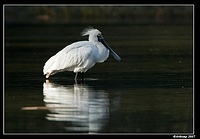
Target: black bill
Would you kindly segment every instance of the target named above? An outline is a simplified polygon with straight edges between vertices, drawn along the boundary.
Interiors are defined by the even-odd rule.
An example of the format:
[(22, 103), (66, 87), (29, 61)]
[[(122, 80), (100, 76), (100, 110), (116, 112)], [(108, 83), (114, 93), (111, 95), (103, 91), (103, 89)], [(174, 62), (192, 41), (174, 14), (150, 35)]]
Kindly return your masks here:
[(119, 61), (122, 59), (110, 48), (104, 40), (101, 34), (98, 38), (99, 41), (108, 49), (109, 49), (110, 52), (115, 59)]

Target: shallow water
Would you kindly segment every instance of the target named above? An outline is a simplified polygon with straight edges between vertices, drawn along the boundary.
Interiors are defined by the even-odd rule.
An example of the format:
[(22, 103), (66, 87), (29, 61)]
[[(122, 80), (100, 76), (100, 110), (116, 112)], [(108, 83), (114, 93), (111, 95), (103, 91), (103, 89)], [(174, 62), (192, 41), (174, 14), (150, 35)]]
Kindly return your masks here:
[(70, 72), (59, 73), (53, 76), (47, 82), (42, 72), (42, 69), (46, 60), (67, 45), (75, 41), (88, 39), (79, 35), (86, 26), (56, 25), (5, 25), (5, 67), (4, 116), (5, 120), (4, 125), (4, 129), (6, 133), (73, 133), (81, 132), (88, 133), (193, 133), (193, 62), (192, 25), (120, 25), (94, 26), (102, 32), (105, 40), (112, 49), (123, 59), (119, 63), (111, 56), (103, 64), (97, 64), (85, 74), (86, 79), (83, 84), (79, 79), (78, 84), (74, 84), (74, 73)]

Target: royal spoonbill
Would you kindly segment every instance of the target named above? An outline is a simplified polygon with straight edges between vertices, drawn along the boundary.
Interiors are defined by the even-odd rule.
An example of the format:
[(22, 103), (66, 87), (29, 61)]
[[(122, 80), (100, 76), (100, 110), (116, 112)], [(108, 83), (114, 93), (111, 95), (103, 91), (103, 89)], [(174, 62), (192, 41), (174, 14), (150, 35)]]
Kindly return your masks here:
[(81, 34), (82, 36), (89, 35), (89, 41), (79, 41), (71, 44), (67, 46), (60, 51), (49, 59), (45, 64), (43, 70), (44, 76), (45, 74), (47, 79), (49, 76), (55, 74), (59, 72), (68, 71), (72, 71), (76, 73), (75, 78), (75, 80), (77, 80), (77, 76), (80, 71), (82, 74), (82, 80), (84, 80), (84, 73), (89, 69), (95, 65), (96, 63), (100, 63), (105, 61), (108, 57), (110, 52), (115, 59), (119, 61), (122, 59), (107, 45), (107, 44), (104, 40), (101, 32), (97, 29), (90, 27), (91, 28), (86, 28)]

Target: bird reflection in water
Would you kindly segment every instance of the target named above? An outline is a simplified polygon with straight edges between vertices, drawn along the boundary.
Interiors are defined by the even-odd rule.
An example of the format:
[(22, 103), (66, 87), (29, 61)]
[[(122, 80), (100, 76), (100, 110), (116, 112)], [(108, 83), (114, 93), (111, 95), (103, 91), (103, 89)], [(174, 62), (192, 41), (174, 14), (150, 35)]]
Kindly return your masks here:
[(92, 88), (84, 84), (77, 84), (65, 86), (52, 83), (47, 80), (46, 79), (46, 83), (43, 84), (43, 90), (44, 100), (46, 107), (54, 108), (56, 109), (50, 109), (48, 110), (52, 113), (48, 114), (47, 113), (46, 119), (50, 120), (51, 121), (63, 121), (72, 122), (73, 126), (69, 127), (64, 127), (67, 131), (88, 132), (97, 132), (103, 128), (105, 126), (109, 119), (109, 100), (108, 93), (102, 90), (95, 90)]

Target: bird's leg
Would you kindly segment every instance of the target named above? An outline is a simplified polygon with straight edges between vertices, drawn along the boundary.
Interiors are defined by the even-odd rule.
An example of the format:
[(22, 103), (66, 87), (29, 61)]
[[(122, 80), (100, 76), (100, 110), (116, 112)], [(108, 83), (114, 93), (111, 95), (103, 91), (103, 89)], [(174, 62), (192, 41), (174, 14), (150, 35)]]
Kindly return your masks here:
[(75, 84), (77, 85), (77, 80), (75, 80)]
[(84, 81), (84, 72), (80, 73), (82, 74), (82, 81)]
[(73, 80), (77, 81), (78, 73), (79, 72), (76, 72), (75, 79)]
[(48, 72), (47, 71), (46, 78), (49, 78), (49, 76), (56, 73), (56, 71), (53, 71), (51, 72), (50, 73)]
[(46, 78), (50, 78), (49, 77), (51, 74), (52, 73), (47, 73), (46, 76)]

